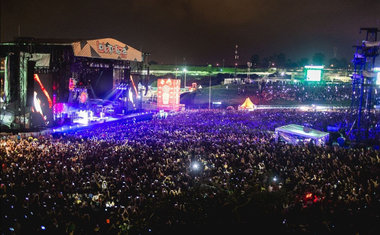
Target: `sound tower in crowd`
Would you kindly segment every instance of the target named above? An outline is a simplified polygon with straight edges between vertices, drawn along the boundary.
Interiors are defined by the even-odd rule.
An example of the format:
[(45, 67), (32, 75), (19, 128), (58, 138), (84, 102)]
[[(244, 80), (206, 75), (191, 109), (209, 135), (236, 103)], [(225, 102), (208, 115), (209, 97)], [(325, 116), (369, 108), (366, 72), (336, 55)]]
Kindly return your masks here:
[(376, 81), (376, 74), (374, 70), (376, 57), (379, 55), (380, 40), (379, 42), (377, 35), (380, 30), (376, 28), (361, 28), (361, 31), (366, 31), (366, 36), (361, 45), (355, 46), (356, 50), (353, 61), (354, 69), (352, 77), (352, 94), (351, 111), (356, 117), (351, 129), (353, 129), (356, 125), (356, 140), (358, 141), (368, 139), (371, 119), (371, 113), (374, 108), (374, 88)]

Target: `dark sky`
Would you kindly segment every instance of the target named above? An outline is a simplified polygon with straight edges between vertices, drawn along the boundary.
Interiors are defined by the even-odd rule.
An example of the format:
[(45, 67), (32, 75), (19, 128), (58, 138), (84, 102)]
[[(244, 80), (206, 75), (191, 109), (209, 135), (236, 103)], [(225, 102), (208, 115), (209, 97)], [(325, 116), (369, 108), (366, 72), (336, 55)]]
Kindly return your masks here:
[(95, 38), (112, 37), (140, 50), (151, 52), (151, 59), (163, 63), (189, 64), (222, 63), (223, 58), (227, 63), (232, 63), (235, 43), (239, 45), (240, 62), (244, 65), (252, 54), (258, 54), (262, 57), (281, 52), (295, 60), (305, 56), (311, 58), (315, 52), (323, 52), (328, 59), (334, 55), (334, 47), (338, 58), (343, 57), (350, 58), (353, 52), (351, 46), (360, 42), (365, 34), (359, 34), (359, 27), (380, 27), (380, 0), (223, 0), (74, 0), (1, 0), (3, 4), (2, 9), (2, 39), (8, 41), (18, 35), (18, 25), (20, 25), (21, 36), (28, 36), (44, 38)]

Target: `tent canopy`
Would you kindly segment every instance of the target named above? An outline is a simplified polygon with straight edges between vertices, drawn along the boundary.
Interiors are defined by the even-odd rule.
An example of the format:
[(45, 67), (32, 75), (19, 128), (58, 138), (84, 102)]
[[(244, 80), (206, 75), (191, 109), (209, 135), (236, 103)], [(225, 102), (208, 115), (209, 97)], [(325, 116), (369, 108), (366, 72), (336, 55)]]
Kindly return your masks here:
[(286, 142), (291, 143), (298, 143), (300, 139), (301, 140), (309, 141), (313, 140), (317, 145), (325, 144), (327, 141), (329, 137), (329, 133), (309, 128), (299, 125), (294, 124), (290, 124), (288, 125), (279, 127), (275, 129), (276, 140), (278, 137), (282, 137)]
[(247, 97), (243, 104), (239, 106), (239, 109), (248, 110), (252, 110), (256, 107), (255, 106), (252, 102), (249, 97)]

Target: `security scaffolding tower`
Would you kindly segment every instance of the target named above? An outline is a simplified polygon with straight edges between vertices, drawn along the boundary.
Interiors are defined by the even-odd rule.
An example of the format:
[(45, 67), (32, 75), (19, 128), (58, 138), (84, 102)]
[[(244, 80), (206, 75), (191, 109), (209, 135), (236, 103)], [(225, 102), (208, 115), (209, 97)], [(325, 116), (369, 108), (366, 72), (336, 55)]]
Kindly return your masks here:
[[(354, 116), (356, 116), (353, 126), (356, 124), (356, 140), (359, 141), (369, 138), (369, 133), (371, 118), (371, 112), (373, 108), (373, 93), (375, 82), (375, 74), (373, 70), (376, 58), (379, 54), (380, 41), (377, 41), (377, 33), (380, 32), (377, 28), (361, 28), (360, 31), (366, 31), (366, 39), (361, 43), (363, 45), (355, 46), (356, 50), (353, 61), (354, 69), (352, 77), (352, 88), (353, 90), (352, 95), (351, 110)], [(364, 128), (365, 138), (362, 134), (361, 128)]]

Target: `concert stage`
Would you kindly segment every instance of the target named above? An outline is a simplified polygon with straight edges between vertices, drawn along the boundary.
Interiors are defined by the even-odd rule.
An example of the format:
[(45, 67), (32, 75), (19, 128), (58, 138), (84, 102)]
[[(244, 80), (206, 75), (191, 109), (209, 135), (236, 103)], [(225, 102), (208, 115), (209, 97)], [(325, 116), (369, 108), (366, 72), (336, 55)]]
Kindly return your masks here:
[(143, 65), (143, 53), (126, 44), (111, 38), (105, 38), (90, 40), (50, 40), (30, 38), (20, 38), (13, 42), (0, 43), (0, 58), (1, 98), (0, 117), (1, 131), (21, 131), (42, 130), (67, 125), (80, 125), (84, 122), (111, 120), (116, 117), (141, 109), (142, 101), (138, 86), (143, 83), (142, 69)]

